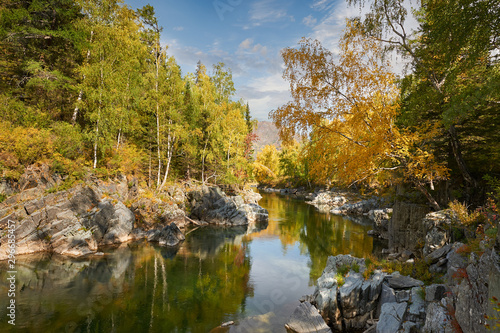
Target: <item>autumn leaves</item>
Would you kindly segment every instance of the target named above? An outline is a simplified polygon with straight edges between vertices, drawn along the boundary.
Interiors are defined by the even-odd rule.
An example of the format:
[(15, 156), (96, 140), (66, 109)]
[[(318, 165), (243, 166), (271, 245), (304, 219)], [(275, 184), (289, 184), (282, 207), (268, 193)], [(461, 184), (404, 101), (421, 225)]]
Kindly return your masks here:
[(395, 77), (383, 55), (383, 48), (376, 40), (366, 37), (361, 27), (355, 22), (348, 22), (343, 36), (340, 42), (340, 53), (337, 57), (317, 40), (303, 39), (297, 48), (287, 48), (281, 52), (285, 63), (284, 78), (290, 82), (292, 101), (272, 112), (271, 117), (280, 130), (281, 137), (286, 141), (298, 134), (304, 135), (306, 142), (305, 153), (310, 165), (311, 177), (323, 181), (332, 180), (347, 186), (361, 181), (372, 182), (386, 180), (385, 172), (421, 185), (446, 176), (446, 168), (434, 159), (432, 153), (425, 144), (425, 131), (409, 131), (396, 125), (396, 120), (399, 110), (398, 100), (400, 93)]

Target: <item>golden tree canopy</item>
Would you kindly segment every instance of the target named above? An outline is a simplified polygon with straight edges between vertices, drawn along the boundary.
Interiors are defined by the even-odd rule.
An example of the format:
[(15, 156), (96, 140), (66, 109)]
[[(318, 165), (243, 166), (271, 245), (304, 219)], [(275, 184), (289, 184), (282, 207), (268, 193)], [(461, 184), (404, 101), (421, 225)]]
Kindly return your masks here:
[(336, 55), (324, 47), (317, 40), (303, 39), (297, 48), (286, 48), (281, 52), (285, 63), (284, 78), (290, 82), (292, 101), (271, 112), (271, 116), (278, 129), (283, 140), (290, 140), (297, 134), (310, 135), (309, 153), (311, 157), (311, 173), (322, 179), (334, 179), (342, 183), (348, 184), (366, 179), (385, 170), (404, 169), (406, 177), (414, 181), (429, 181), (431, 176), (437, 178), (445, 175), (446, 170), (433, 161), (432, 154), (427, 153), (423, 147), (425, 140), (414, 133), (398, 129), (395, 123), (399, 108), (398, 102), (399, 90), (389, 64), (383, 57), (383, 50), (377, 41), (364, 36), (356, 22), (348, 22), (344, 35), (339, 44), (339, 54)]

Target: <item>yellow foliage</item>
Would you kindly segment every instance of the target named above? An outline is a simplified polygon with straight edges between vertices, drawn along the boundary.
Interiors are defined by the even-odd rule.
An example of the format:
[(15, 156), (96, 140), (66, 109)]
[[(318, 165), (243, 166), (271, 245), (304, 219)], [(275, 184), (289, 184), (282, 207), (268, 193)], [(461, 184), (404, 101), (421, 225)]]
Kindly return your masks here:
[(282, 140), (289, 141), (298, 134), (309, 135), (310, 141), (305, 150), (306, 157), (309, 163), (310, 174), (319, 180), (333, 180), (345, 184), (350, 184), (365, 180), (369, 181), (382, 172), (400, 172), (405, 178), (418, 183), (431, 181), (446, 177), (446, 168), (435, 160), (431, 152), (425, 145), (425, 138), (416, 132), (402, 131), (394, 123), (399, 110), (398, 98), (400, 94), (394, 74), (390, 72), (388, 62), (383, 60), (383, 51), (379, 43), (364, 36), (359, 26), (353, 22), (348, 22), (344, 36), (339, 43), (340, 53), (338, 57), (325, 48), (317, 40), (303, 39), (297, 49), (287, 48), (281, 52), (286, 66), (284, 76), (290, 83), (292, 101), (272, 112), (271, 117), (279, 129)]
[(113, 155), (107, 164), (108, 169), (114, 170), (122, 174), (127, 175), (140, 176), (146, 159), (144, 152), (132, 144), (124, 144), (119, 148), (113, 151)]
[(253, 164), (253, 173), (256, 179), (259, 183), (263, 183), (268, 182), (274, 180), (278, 176), (279, 172), (279, 155), (277, 150), (274, 145), (266, 145), (261, 152), (257, 154), (256, 160)]
[(24, 167), (33, 163), (50, 159), (54, 151), (53, 143), (50, 131), (36, 128), (14, 127), (8, 122), (0, 122), (0, 166), (1, 176), (8, 178), (17, 178), (22, 174)]

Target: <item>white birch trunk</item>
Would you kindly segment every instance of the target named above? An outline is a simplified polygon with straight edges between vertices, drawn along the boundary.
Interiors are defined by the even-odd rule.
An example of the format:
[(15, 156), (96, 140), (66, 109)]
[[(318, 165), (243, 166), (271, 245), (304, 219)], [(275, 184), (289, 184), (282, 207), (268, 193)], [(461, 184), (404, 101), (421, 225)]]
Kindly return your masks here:
[[(82, 99), (83, 95), (83, 90), (80, 90), (79, 93), (76, 103), (74, 111), (72, 117), (72, 124), (75, 124), (78, 115), (79, 109), (79, 105)], [(91, 53), (89, 48), (86, 55), (86, 62), (88, 62), (90, 58)], [(94, 33), (92, 29), (90, 37), (90, 44), (92, 43), (93, 35)], [(83, 76), (83, 81), (85, 81), (86, 77), (85, 73)]]
[(94, 158), (93, 169), (96, 169), (97, 165), (97, 151), (98, 147), (99, 129), (99, 124), (101, 112), (102, 104), (102, 92), (104, 84), (103, 75), (104, 77), (103, 70), (102, 66), (101, 64), (100, 75), (100, 80), (101, 78), (100, 87), (99, 99), (98, 118), (96, 124), (96, 134), (94, 148)]

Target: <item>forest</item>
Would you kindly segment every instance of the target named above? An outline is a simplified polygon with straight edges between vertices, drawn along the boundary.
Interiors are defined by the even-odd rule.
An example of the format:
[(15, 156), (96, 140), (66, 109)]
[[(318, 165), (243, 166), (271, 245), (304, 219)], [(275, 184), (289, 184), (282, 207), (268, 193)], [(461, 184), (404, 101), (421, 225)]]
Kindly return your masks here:
[[(366, 16), (349, 19), (339, 44), (339, 51), (333, 52), (316, 40), (303, 38), (298, 46), (284, 49), (281, 54), (285, 64), (284, 77), (290, 84), (292, 100), (270, 113), (284, 141), (282, 149), (267, 145), (257, 157), (255, 164), (255, 176), (262, 183), (296, 185), (320, 184), (365, 189), (390, 188), (394, 193), (396, 185), (403, 184), (407, 190), (419, 192), (421, 197), (410, 200), (428, 202), (436, 211), (456, 199), (473, 208), (483, 204), (488, 196), (500, 198), (500, 134), (498, 130), (500, 123), (500, 2), (496, 0), (485, 1), (467, 0), (439, 1), (421, 1), (419, 9), (410, 14), (401, 1), (376, 0), (371, 2), (370, 12)], [(391, 68), (391, 59), (396, 53), (407, 62), (405, 74), (396, 75)], [(414, 33), (405, 29), (405, 20), (412, 14), (417, 17), (418, 27)], [(364, 6), (362, 1), (350, 0), (352, 6)]]
[(0, 85), (0, 170), (4, 179), (16, 180), (24, 171), (25, 167), (34, 163), (48, 163), (53, 171), (65, 176), (67, 187), (80, 180), (89, 171), (100, 177), (113, 177), (120, 174), (136, 176), (148, 188), (161, 189), (168, 181), (189, 178), (215, 183), (240, 183), (251, 173), (252, 133), (255, 123), (250, 116), (249, 105), (241, 100), (235, 101), (235, 92), (231, 70), (222, 63), (215, 64), (209, 71), (200, 61), (195, 73), (183, 74), (174, 57), (168, 55), (167, 47), (160, 42), (162, 29), (158, 23), (154, 8), (149, 5), (134, 11), (119, 0), (96, 1), (92, 0), (8, 0), (0, 2), (0, 59), (2, 67)]
[[(162, 31), (152, 6), (148, 5), (134, 11), (119, 0), (2, 0), (0, 22), (1, 77), (0, 108), (0, 170), (4, 179), (17, 180), (26, 166), (40, 162), (48, 163), (53, 171), (65, 176), (68, 187), (89, 172), (101, 177), (113, 177), (120, 174), (135, 176), (147, 187), (160, 190), (171, 180), (196, 179), (202, 182), (233, 184), (251, 181), (282, 186), (342, 186), (359, 189), (394, 189), (399, 183), (419, 192), (422, 199), (436, 209), (455, 199), (473, 206), (481, 205), (500, 184), (500, 134), (499, 130), (500, 72), (499, 60), (500, 4), (498, 0), (421, 1), (418, 9), (410, 14), (400, 1), (374, 0), (367, 16), (348, 19), (337, 51), (329, 50), (316, 40), (303, 38), (297, 46), (283, 49), (284, 78), (289, 82), (292, 100), (269, 113), (283, 140), (282, 148), (267, 146), (254, 158), (253, 148), (256, 121), (251, 119), (249, 103), (237, 99), (231, 71), (222, 61), (209, 70), (199, 61), (196, 72), (184, 74), (161, 40)], [(404, 74), (395, 75), (390, 64), (393, 54), (401, 55), (407, 65)], [(419, 25), (415, 32), (405, 31), (405, 19), (414, 14)], [(364, 6), (362, 1), (348, 0), (352, 6)]]

